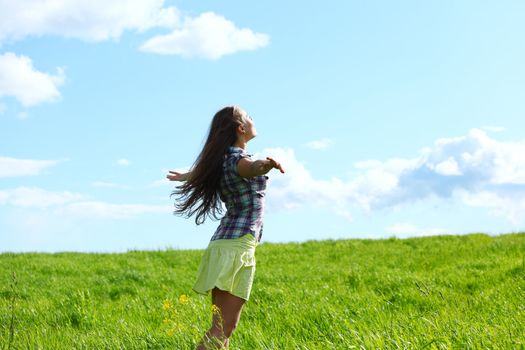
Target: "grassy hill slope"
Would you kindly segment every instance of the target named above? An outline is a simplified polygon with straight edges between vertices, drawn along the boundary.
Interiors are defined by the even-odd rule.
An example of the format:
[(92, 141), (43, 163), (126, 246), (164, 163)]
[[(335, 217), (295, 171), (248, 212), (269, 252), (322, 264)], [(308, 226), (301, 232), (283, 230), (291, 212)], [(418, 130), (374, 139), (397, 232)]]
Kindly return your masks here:
[[(277, 349), (424, 348), (428, 349), (469, 348), (525, 348), (525, 233), (492, 237), (482, 234), (417, 238), (410, 239), (314, 241), (298, 244), (261, 244), (257, 249), (257, 272), (251, 299), (244, 309), (239, 327), (231, 340), (231, 349)], [(200, 335), (209, 327), (211, 316), (209, 298), (196, 295), (191, 289), (202, 251), (133, 251), (122, 254), (42, 253), (0, 254), (0, 349), (67, 349), (193, 349)]]

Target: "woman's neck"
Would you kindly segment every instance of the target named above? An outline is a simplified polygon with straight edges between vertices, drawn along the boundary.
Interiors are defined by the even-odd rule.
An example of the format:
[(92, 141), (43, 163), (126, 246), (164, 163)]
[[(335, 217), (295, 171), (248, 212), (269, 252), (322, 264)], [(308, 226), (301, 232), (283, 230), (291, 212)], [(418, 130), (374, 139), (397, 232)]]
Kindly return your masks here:
[(247, 144), (248, 143), (242, 140), (237, 140), (234, 144), (233, 146), (235, 147), (242, 148), (244, 150), (246, 150)]

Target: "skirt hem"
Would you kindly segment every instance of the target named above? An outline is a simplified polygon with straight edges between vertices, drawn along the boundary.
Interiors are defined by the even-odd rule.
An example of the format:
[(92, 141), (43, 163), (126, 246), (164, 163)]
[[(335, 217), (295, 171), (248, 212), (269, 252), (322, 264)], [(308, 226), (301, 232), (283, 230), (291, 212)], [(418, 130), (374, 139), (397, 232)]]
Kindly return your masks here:
[(246, 301), (249, 301), (249, 296), (247, 297), (243, 295), (238, 295), (238, 293), (234, 293), (234, 292), (225, 288), (224, 289), (218, 286), (215, 286), (203, 292), (194, 288), (192, 288), (193, 291), (199, 295), (208, 296), (214, 288), (221, 289), (219, 290), (227, 292), (230, 294)]

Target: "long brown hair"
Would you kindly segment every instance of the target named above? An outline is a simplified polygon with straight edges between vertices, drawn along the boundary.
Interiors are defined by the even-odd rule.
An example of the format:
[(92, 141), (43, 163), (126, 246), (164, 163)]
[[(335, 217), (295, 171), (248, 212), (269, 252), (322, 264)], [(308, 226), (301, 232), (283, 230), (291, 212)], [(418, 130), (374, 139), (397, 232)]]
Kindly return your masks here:
[(188, 218), (196, 214), (195, 221), (197, 225), (204, 223), (207, 218), (218, 219), (223, 210), (220, 202), (219, 187), (223, 171), (223, 164), (225, 155), (229, 147), (234, 145), (237, 140), (236, 128), (244, 123), (243, 115), (237, 107), (233, 106), (229, 106), (218, 111), (214, 116), (209, 129), (209, 133), (204, 146), (191, 169), (191, 174), (185, 183), (179, 186), (172, 192), (171, 196), (177, 196), (175, 206), (174, 214), (178, 215), (182, 215)]

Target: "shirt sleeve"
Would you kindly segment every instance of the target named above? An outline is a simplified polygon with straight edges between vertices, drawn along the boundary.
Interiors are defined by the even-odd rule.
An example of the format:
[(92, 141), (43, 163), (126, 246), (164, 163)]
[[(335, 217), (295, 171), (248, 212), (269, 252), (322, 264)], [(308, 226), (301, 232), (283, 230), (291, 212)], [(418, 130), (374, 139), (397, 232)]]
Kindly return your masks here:
[(250, 160), (251, 158), (249, 154), (245, 153), (238, 153), (233, 155), (232, 155), (229, 161), (228, 170), (234, 174), (240, 177), (240, 175), (238, 171), (238, 163), (240, 159), (245, 158)]

